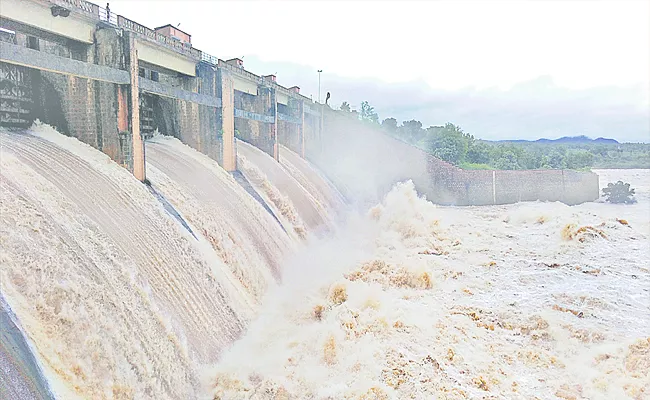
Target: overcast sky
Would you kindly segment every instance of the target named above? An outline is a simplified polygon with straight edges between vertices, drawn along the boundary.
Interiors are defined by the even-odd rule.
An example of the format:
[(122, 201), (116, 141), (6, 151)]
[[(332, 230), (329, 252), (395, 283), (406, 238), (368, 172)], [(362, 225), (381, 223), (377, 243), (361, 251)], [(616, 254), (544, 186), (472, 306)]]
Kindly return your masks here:
[(277, 73), (279, 82), (286, 86), (299, 85), (306, 96), (318, 97), (318, 69), (322, 69), (321, 92), (332, 91), (332, 105), (337, 106), (344, 100), (357, 107), (362, 100), (368, 100), (377, 110), (381, 118), (418, 119), (426, 126), (451, 121), (479, 137), (489, 139), (555, 137), (581, 134), (610, 137), (625, 141), (650, 141), (650, 0), (588, 1), (513, 0), (507, 1), (318, 1), (145, 1), (121, 0), (110, 2), (112, 10), (151, 28), (170, 23), (191, 34), (193, 46), (220, 58), (244, 57), (245, 68), (259, 74)]

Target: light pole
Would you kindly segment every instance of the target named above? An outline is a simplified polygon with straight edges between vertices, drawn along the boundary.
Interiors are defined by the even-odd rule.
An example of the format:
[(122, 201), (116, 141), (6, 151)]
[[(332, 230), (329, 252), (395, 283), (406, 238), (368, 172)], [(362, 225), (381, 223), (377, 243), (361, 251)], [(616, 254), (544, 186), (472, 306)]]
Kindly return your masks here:
[(318, 72), (319, 81), (318, 86), (318, 101), (320, 104), (321, 100), (321, 74), (323, 71), (324, 70), (320, 69), (316, 72)]

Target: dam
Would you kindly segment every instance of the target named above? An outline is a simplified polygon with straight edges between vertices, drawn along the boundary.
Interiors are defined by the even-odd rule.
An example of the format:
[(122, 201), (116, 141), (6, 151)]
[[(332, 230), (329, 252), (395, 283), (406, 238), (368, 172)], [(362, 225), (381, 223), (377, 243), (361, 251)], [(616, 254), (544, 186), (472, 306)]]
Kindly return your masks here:
[[(245, 69), (242, 59), (223, 60), (192, 47), (190, 36), (167, 25), (152, 29), (84, 0), (2, 0), (0, 15), (0, 224), (1, 398), (58, 399), (329, 398), (429, 398), (435, 394), (470, 398), (485, 389), (508, 390), (518, 375), (534, 376), (543, 361), (553, 368), (588, 354), (578, 343), (552, 351), (538, 341), (554, 329), (622, 345), (594, 374), (609, 372), (641, 394), (644, 376), (631, 376), (611, 363), (641, 359), (646, 345), (628, 340), (643, 338), (643, 322), (626, 316), (643, 312), (642, 290), (648, 279), (634, 267), (648, 254), (637, 240), (647, 234), (642, 203), (627, 229), (592, 202), (599, 197), (600, 184), (597, 173), (562, 170), (524, 171), (465, 171), (302, 95), (298, 86), (283, 87), (273, 75), (259, 75)], [(607, 292), (601, 301), (614, 306), (607, 308), (585, 294), (585, 312), (600, 313), (605, 329), (592, 320), (536, 314), (535, 306), (576, 308), (572, 288), (580, 285), (595, 292), (603, 280), (615, 281), (612, 266), (576, 272), (569, 265), (577, 254), (589, 253), (589, 265), (598, 265), (613, 252), (597, 238), (568, 242), (558, 237), (566, 224), (593, 225), (631, 254), (621, 266), (630, 291), (617, 295)], [(451, 364), (472, 358), (455, 345), (473, 335), (480, 338), (480, 357), (497, 359), (501, 372)], [(514, 344), (505, 334), (489, 345), (494, 328), (525, 333), (518, 340), (539, 353), (519, 355), (522, 365), (504, 359)], [(531, 287), (547, 284), (553, 289), (553, 302), (543, 295), (518, 298), (508, 276), (530, 273), (521, 283)], [(534, 244), (523, 236), (527, 229), (550, 239), (549, 248), (561, 256), (535, 253)], [(544, 375), (554, 390), (582, 377), (557, 370)], [(522, 307), (517, 313), (478, 312), (496, 307), (497, 298)], [(410, 387), (426, 363), (427, 373), (449, 369), (443, 374), (422, 377), (426, 390)], [(435, 351), (407, 346), (410, 332)], [(542, 382), (519, 389), (526, 395), (548, 388)], [(515, 265), (509, 274), (497, 275), (498, 267)], [(410, 299), (425, 299), (421, 309), (407, 303)], [(415, 315), (425, 315), (426, 327), (415, 320)], [(492, 286), (511, 290), (494, 294)], [(484, 375), (485, 385), (471, 383)], [(602, 389), (596, 382), (584, 391)], [(318, 382), (330, 382), (326, 391)], [(374, 360), (382, 352), (388, 359)]]

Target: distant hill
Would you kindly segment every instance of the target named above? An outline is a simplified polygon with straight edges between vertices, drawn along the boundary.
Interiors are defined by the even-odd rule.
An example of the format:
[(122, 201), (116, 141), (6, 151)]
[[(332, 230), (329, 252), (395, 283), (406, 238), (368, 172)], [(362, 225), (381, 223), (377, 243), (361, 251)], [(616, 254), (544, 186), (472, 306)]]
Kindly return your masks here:
[(598, 144), (620, 144), (617, 140), (613, 139), (598, 137), (600, 138), (592, 139), (583, 135), (579, 136), (567, 137), (563, 137), (556, 139), (547, 139), (543, 138), (532, 141), (530, 140), (499, 140), (493, 142), (504, 143), (537, 143), (560, 144), (585, 144), (589, 143)]

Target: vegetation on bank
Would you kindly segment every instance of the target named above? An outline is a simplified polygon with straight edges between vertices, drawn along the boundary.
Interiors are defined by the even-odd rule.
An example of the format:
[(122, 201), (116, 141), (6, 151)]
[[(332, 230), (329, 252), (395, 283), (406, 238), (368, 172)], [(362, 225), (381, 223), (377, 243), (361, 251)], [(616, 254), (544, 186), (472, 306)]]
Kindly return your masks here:
[(636, 203), (635, 194), (635, 189), (631, 188), (629, 183), (625, 183), (619, 180), (615, 183), (608, 183), (607, 187), (602, 188), (603, 196), (607, 202), (618, 204), (631, 204)]
[[(650, 168), (650, 144), (638, 143), (621, 143), (606, 139), (592, 140), (585, 137), (567, 138), (557, 141), (542, 140), (533, 142), (523, 141), (509, 141), (495, 142), (476, 139), (473, 135), (463, 131), (460, 127), (449, 122), (442, 126), (431, 126), (424, 128), (421, 122), (416, 120), (403, 121), (400, 125), (395, 118), (387, 118), (380, 122), (378, 115), (368, 102), (364, 100), (358, 113), (358, 118), (367, 123), (376, 125), (387, 134), (420, 148), (450, 163), (465, 169), (501, 169), (508, 170), (531, 169), (564, 169), (587, 170), (593, 168)], [(345, 101), (340, 107), (341, 112), (352, 112), (349, 104)]]

